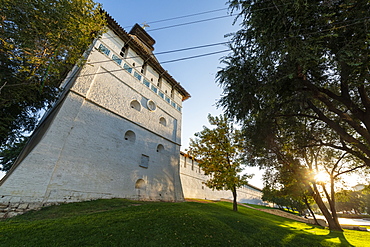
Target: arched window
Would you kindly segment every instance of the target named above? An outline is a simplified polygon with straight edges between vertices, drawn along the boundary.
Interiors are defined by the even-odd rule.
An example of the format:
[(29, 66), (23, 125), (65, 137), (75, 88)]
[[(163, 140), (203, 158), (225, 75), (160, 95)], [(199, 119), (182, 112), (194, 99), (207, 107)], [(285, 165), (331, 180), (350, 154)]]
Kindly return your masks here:
[(142, 179), (138, 179), (135, 184), (135, 189), (145, 189), (146, 185), (144, 180)]
[(167, 125), (166, 120), (164, 117), (160, 117), (159, 122), (161, 125), (166, 126)]
[(157, 152), (161, 153), (162, 152), (164, 151), (164, 146), (161, 144), (160, 143), (157, 147)]
[(132, 102), (131, 100), (130, 107), (138, 111), (142, 110), (141, 109), (141, 106), (139, 102), (137, 100), (133, 100)]
[(131, 142), (135, 142), (136, 138), (136, 134), (132, 131), (130, 130), (126, 132), (124, 137), (125, 139), (126, 140)]

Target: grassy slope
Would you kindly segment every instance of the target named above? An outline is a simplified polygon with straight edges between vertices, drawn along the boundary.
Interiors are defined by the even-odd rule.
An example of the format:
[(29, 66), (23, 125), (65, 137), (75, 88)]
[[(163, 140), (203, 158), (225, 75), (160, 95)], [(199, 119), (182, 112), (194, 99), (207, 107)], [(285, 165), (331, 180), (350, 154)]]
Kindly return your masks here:
[(136, 202), (120, 199), (101, 200), (50, 207), (37, 212), (30, 212), (24, 215), (0, 222), (0, 246), (254, 246), (370, 246), (370, 233), (347, 230), (343, 233), (339, 232), (330, 232), (322, 228), (300, 223), (290, 220), (251, 209), (240, 207), (237, 213), (231, 211), (231, 204), (224, 202), (206, 204), (194, 202), (180, 203), (148, 202)]

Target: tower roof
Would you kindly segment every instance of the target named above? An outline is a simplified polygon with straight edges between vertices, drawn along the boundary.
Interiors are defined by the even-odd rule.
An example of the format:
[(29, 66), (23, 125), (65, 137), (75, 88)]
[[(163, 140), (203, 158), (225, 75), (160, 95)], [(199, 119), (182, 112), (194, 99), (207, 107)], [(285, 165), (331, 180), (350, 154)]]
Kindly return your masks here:
[(136, 24), (135, 24), (130, 31), (129, 34), (136, 36), (139, 40), (140, 41), (145, 45), (152, 51), (154, 50), (153, 44), (154, 46), (155, 42), (155, 41), (140, 25)]

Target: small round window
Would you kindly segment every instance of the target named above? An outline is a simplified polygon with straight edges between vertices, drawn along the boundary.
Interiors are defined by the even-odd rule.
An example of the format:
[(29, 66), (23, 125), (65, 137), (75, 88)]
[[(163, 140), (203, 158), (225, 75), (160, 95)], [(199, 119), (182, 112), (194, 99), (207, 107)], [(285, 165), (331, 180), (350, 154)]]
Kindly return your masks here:
[(147, 106), (150, 111), (155, 111), (156, 109), (156, 103), (155, 105), (154, 101), (150, 100), (147, 101)]

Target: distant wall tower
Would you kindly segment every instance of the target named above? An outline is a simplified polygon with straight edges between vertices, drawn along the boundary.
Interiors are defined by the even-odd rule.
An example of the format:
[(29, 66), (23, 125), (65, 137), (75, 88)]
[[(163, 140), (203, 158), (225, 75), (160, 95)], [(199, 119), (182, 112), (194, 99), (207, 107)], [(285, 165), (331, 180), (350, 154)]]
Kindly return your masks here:
[(95, 41), (93, 47), (87, 54), (87, 62), (81, 69), (76, 67), (69, 75), (64, 84), (64, 93), (60, 100), (46, 116), (23, 152), (7, 175), (0, 182), (0, 203), (16, 203), (21, 202), (40, 203), (80, 201), (101, 198), (123, 198), (153, 200), (178, 201), (184, 200), (179, 173), (179, 158), (181, 139), (182, 102), (190, 96), (183, 87), (170, 76), (161, 66), (152, 53), (155, 41), (137, 23), (128, 34), (107, 14), (109, 29), (99, 40)]

